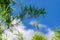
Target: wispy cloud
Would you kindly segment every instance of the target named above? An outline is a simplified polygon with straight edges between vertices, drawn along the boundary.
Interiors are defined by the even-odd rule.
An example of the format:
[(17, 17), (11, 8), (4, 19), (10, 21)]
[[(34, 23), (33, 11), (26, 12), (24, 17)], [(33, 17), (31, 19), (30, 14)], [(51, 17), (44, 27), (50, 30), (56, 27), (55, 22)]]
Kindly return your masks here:
[(34, 26), (35, 23), (38, 22), (38, 26), (40, 29), (43, 28), (47, 28), (47, 25), (41, 24), (37, 21), (32, 21), (31, 20), (30, 25)]
[[(16, 34), (18, 30), (23, 36), (24, 40), (31, 40), (32, 37), (34, 33), (34, 30), (30, 29), (26, 30), (25, 28), (27, 27), (18, 19), (16, 19), (12, 21), (12, 24), (14, 24), (14, 29), (17, 29), (12, 31), (14, 32), (13, 33), (9, 30), (5, 30), (5, 34), (4, 32), (3, 37), (7, 38), (6, 37), (6, 33), (7, 34), (9, 38), (7, 39), (10, 40), (17, 40), (16, 36), (14, 34)], [(16, 25), (17, 22), (19, 25)], [(4, 37), (4, 35), (5, 35), (5, 36)]]
[[(54, 35), (54, 31), (46, 25), (42, 24), (39, 23), (38, 25), (40, 29), (45, 28), (47, 32), (48, 33), (44, 34), (48, 39), (49, 40), (51, 40)], [(30, 24), (33, 25), (38, 21), (31, 21)]]
[[(31, 40), (33, 35), (34, 35), (35, 31), (32, 29), (30, 29), (26, 30), (26, 26), (18, 19), (16, 19), (12, 21), (12, 24), (14, 24), (14, 29), (16, 30), (13, 30), (13, 34), (9, 29), (4, 31), (6, 32), (3, 34), (3, 37), (6, 37), (6, 33), (7, 34), (9, 38), (7, 39), (10, 40), (18, 40), (16, 36), (17, 35), (13, 35), (17, 33), (18, 30), (22, 35), (23, 33), (23, 36), (24, 40)], [(42, 33), (49, 39), (47, 40), (51, 40), (52, 36), (53, 38), (54, 31), (47, 27), (46, 25), (42, 24), (38, 24), (39, 28), (45, 28), (47, 32), (46, 34)], [(37, 21), (31, 21), (30, 24), (33, 25), (35, 25), (33, 24)], [(15, 25), (18, 23), (20, 25)], [(43, 32), (38, 32), (41, 33)]]
[(45, 35), (48, 39), (49, 40), (53, 39), (51, 38), (54, 37), (54, 31), (49, 28), (48, 27), (47, 32)]

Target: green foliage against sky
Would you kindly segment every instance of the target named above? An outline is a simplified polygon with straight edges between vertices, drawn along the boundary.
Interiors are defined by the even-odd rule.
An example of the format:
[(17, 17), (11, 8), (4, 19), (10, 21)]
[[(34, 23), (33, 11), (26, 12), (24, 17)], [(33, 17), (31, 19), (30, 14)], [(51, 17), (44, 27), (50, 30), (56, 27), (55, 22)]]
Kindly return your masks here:
[[(13, 10), (13, 7), (12, 9), (10, 4), (12, 3), (14, 6), (15, 2), (14, 0), (0, 0), (0, 22), (1, 20), (0, 24), (1, 22), (0, 27), (0, 40), (2, 40), (2, 35), (4, 32), (4, 30), (3, 30), (1, 25), (5, 24), (5, 27), (7, 25), (8, 26), (7, 29), (10, 29), (12, 25), (13, 26), (14, 26), (11, 22), (15, 19), (21, 19), (21, 21), (25, 19), (34, 18), (36, 18), (39, 17), (42, 13), (43, 17), (45, 13), (46, 15), (45, 8), (38, 8), (35, 6), (29, 5), (31, 6), (25, 5), (23, 5), (21, 11), (21, 13), (20, 11), (18, 16), (18, 14), (13, 16), (12, 14)], [(36, 33), (36, 34), (33, 35), (32, 40), (47, 40), (47, 38), (41, 34)], [(55, 39), (60, 40), (60, 30), (57, 29), (55, 32)], [(16, 34), (18, 38), (18, 40), (24, 40), (23, 37), (23, 35), (22, 37), (20, 33), (18, 34)], [(35, 25), (35, 26), (38, 30), (39, 29), (38, 24), (37, 22)], [(20, 7), (22, 5), (21, 3)], [(15, 14), (14, 12), (13, 14)], [(26, 16), (27, 16), (27, 17), (26, 18)]]
[(54, 35), (55, 36), (51, 39), (54, 40), (60, 40), (60, 28), (56, 28)]
[(46, 38), (41, 34), (36, 33), (36, 34), (33, 35), (32, 40), (47, 40), (47, 38)]
[[(30, 18), (35, 18), (40, 16), (40, 14), (44, 15), (46, 12), (45, 13), (45, 8), (42, 8), (40, 9), (34, 6), (29, 5), (31, 6), (24, 5), (22, 8), (20, 14), (19, 12), (19, 16), (18, 14), (13, 17), (12, 12), (13, 12), (13, 8), (11, 8), (10, 4), (12, 3), (14, 6), (14, 1), (12, 0), (2, 0), (4, 1), (1, 0), (0, 3), (0, 11), (1, 9), (0, 14), (0, 18), (2, 22), (6, 23), (6, 24), (8, 27), (9, 29), (9, 26), (12, 20), (11, 21), (11, 16), (13, 19), (18, 18), (22, 20), (26, 19), (26, 15), (28, 14), (27, 19)], [(20, 4), (20, 6), (21, 6), (21, 5)], [(15, 14), (15, 13), (14, 12), (14, 14)]]

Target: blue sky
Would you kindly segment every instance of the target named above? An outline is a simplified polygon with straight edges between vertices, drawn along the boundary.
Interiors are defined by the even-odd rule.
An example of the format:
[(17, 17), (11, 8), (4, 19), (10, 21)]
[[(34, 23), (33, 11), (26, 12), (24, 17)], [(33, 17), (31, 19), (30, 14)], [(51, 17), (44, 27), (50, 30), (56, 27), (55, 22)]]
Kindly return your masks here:
[[(26, 3), (28, 6), (30, 4), (35, 5), (41, 8), (41, 7), (46, 9), (46, 13), (45, 18), (41, 17), (40, 18), (41, 21), (39, 21), (43, 24), (47, 25), (51, 28), (55, 28), (56, 26), (60, 26), (60, 21), (59, 23), (60, 19), (60, 8), (59, 4), (60, 6), (60, 1), (58, 0), (25, 0), (24, 3)], [(39, 18), (38, 17), (38, 19), (39, 19)]]
[[(33, 28), (33, 27), (31, 27), (31, 25), (29, 23), (31, 20), (40, 20), (40, 23), (48, 26), (48, 27), (52, 29), (55, 29), (55, 28), (60, 26), (60, 22), (59, 22), (60, 21), (60, 14), (59, 13), (60, 13), (60, 6), (59, 5), (60, 5), (60, 0), (22, 0), (23, 4), (26, 4), (26, 5), (34, 5), (40, 8), (45, 8), (46, 14), (45, 14), (45, 17), (41, 16), (38, 18), (37, 19), (28, 19), (23, 21), (24, 24), (25, 24), (25, 26), (27, 26), (27, 28)], [(16, 13), (19, 12), (20, 9), (19, 9), (19, 6), (18, 5), (15, 6), (16, 9)], [(17, 2), (19, 2), (19, 0)], [(28, 24), (27, 24), (28, 23)]]
[[(8, 40), (17, 40), (17, 39), (14, 34), (16, 34), (18, 31), (23, 34), (24, 39), (27, 40), (31, 40), (31, 38), (34, 34), (36, 32), (35, 29), (31, 24), (32, 24), (36, 21), (40, 21), (39, 26), (41, 26), (39, 27), (43, 29), (39, 30), (39, 33), (45, 34), (43, 35), (45, 36), (49, 39), (47, 40), (52, 40), (50, 39), (54, 36), (51, 34), (54, 34), (54, 31), (53, 30), (58, 26), (59, 28), (60, 24), (60, 21), (59, 23), (60, 19), (60, 13), (59, 15), (60, 11), (60, 0), (22, 0), (23, 4), (30, 5), (35, 5), (37, 7), (41, 8), (45, 8), (46, 13), (44, 18), (42, 15), (40, 17), (36, 18), (27, 19), (21, 22), (22, 21), (18, 19), (14, 19), (12, 22), (13, 26), (14, 24), (14, 29), (15, 29), (17, 30), (13, 30), (13, 34), (10, 30), (5, 30), (5, 32), (3, 36), (7, 37), (6, 36), (6, 33), (9, 37)], [(20, 9), (18, 3), (19, 4), (20, 1), (21, 0), (16, 0), (16, 1), (18, 4), (14, 5), (16, 6), (10, 6), (16, 9), (13, 11), (15, 14), (16, 16), (16, 13), (19, 13)], [(16, 25), (17, 22), (19, 25)]]

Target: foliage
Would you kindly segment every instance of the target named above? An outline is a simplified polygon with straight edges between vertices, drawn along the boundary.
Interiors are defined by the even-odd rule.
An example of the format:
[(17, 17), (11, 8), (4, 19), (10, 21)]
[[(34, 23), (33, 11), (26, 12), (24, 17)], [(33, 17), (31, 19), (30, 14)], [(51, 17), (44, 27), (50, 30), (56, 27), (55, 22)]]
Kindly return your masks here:
[(26, 18), (36, 18), (40, 16), (42, 14), (43, 16), (46, 12), (45, 13), (45, 8), (38, 9), (37, 7), (33, 6), (30, 5), (30, 6), (25, 5), (22, 10), (24, 11), (21, 11), (20, 18), (22, 18), (22, 19), (26, 17), (24, 16), (28, 14), (28, 17)]
[(4, 31), (1, 24), (0, 25), (0, 40), (2, 40), (2, 35)]
[(5, 36), (2, 40), (8, 40), (9, 37), (6, 33)]
[(56, 28), (54, 36), (52, 39), (53, 40), (60, 40), (60, 28)]
[[(11, 12), (13, 12), (13, 7), (12, 9), (10, 4), (12, 3), (13, 5), (17, 4), (15, 2), (15, 0), (0, 0), (0, 20), (2, 25), (2, 23), (8, 26), (7, 29), (10, 29), (11, 25), (12, 26), (14, 25), (11, 23), (15, 18), (23, 20), (27, 18), (27, 19), (32, 18), (36, 18), (40, 16), (42, 13), (42, 15), (46, 14), (45, 9), (46, 8), (42, 8), (40, 9), (35, 6), (30, 6), (32, 5), (28, 6), (26, 5), (22, 6), (21, 12), (20, 12), (18, 16), (18, 14), (13, 16), (12, 14), (16, 14)], [(2, 40), (2, 36), (3, 32), (2, 26), (0, 26), (0, 40)], [(23, 36), (22, 38), (20, 34), (21, 33), (17, 34), (19, 40), (23, 40)], [(28, 17), (27, 15), (28, 13)], [(21, 5), (20, 4), (20, 6), (21, 6)], [(26, 16), (27, 16), (27, 17), (26, 18)], [(36, 25), (37, 27), (37, 24)], [(39, 35), (39, 37), (40, 37), (40, 36)], [(41, 35), (41, 37), (42, 37), (42, 36)], [(20, 37), (21, 37), (21, 38), (20, 39)]]
[(39, 33), (35, 34), (34, 35), (32, 38), (32, 40), (47, 40), (47, 38), (46, 38), (41, 34), (37, 34)]
[[(39, 17), (40, 14), (44, 15), (46, 12), (45, 13), (45, 8), (38, 9), (37, 7), (33, 6), (29, 5), (31, 6), (24, 5), (22, 8), (20, 14), (19, 12), (19, 17), (18, 14), (13, 17), (12, 12), (11, 14), (12, 10), (12, 7), (11, 9), (10, 4), (13, 3), (14, 5), (14, 1), (12, 0), (2, 0), (4, 1), (1, 0), (0, 3), (0, 11), (1, 9), (0, 14), (0, 20), (1, 18), (2, 22), (7, 23), (8, 28), (9, 28), (9, 24), (10, 24), (12, 20), (11, 21), (11, 17), (12, 15), (13, 19), (17, 18), (22, 19), (20, 20), (26, 19), (26, 15), (28, 14), (27, 18), (35, 18)], [(14, 14), (15, 14), (15, 13), (14, 12)]]
[(35, 27), (37, 31), (40, 29), (39, 24), (39, 23), (40, 22), (36, 21), (33, 26)]
[(18, 34), (14, 34), (17, 36), (18, 40), (24, 40), (23, 37), (23, 36), (18, 30)]

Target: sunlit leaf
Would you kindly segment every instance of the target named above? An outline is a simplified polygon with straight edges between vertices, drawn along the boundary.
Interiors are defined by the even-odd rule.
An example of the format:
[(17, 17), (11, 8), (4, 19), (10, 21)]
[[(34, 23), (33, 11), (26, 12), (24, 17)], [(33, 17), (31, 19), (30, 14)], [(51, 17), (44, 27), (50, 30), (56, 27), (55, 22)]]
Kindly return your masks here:
[(33, 35), (32, 40), (47, 40), (47, 38), (41, 34), (36, 33), (35, 35), (34, 33), (34, 37)]

